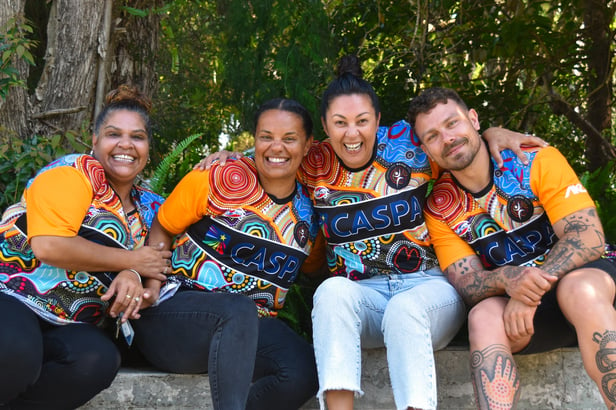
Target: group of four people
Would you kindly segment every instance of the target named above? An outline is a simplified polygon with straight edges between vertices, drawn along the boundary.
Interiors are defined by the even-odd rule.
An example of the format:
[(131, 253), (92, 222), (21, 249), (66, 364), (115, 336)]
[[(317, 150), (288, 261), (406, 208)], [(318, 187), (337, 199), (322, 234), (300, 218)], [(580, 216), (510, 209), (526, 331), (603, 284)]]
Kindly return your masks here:
[[(466, 320), (468, 307), (473, 383), (480, 408), (512, 408), (517, 401), (520, 382), (516, 373), (503, 385), (501, 368), (515, 369), (512, 353), (540, 351), (578, 341), (587, 372), (597, 383), (607, 404), (615, 404), (609, 355), (614, 332), (614, 261), (601, 258), (604, 247), (603, 233), (592, 202), (569, 167), (553, 148), (519, 149), (520, 143), (543, 141), (496, 128), (485, 131), (498, 161), (503, 150), (504, 166), (491, 159), (480, 135), (477, 115), (451, 90), (429, 89), (412, 101), (408, 120), (381, 128), (379, 104), (373, 88), (363, 79), (357, 58), (346, 56), (322, 98), (321, 119), (328, 140), (312, 141), (312, 121), (306, 109), (294, 100), (276, 99), (264, 103), (255, 114), (254, 156), (204, 165), (186, 175), (166, 200), (134, 184), (146, 164), (151, 134), (147, 100), (133, 88), (122, 87), (111, 93), (94, 127), (92, 154), (63, 157), (44, 168), (29, 182), (20, 202), (7, 210), (0, 226), (0, 305), (3, 328), (0, 337), (0, 362), (5, 370), (0, 382), (0, 405), (9, 408), (77, 408), (111, 383), (120, 365), (120, 352), (107, 333), (134, 342), (149, 362), (166, 371), (208, 374), (215, 409), (297, 409), (316, 393), (324, 409), (352, 409), (354, 397), (361, 394), (361, 348), (385, 346), (397, 409), (436, 409), (436, 378), (433, 351), (447, 346)], [(275, 317), (300, 270), (311, 271), (323, 258), (324, 251), (330, 274), (314, 294), (312, 346)], [(428, 185), (438, 178), (427, 203)]]

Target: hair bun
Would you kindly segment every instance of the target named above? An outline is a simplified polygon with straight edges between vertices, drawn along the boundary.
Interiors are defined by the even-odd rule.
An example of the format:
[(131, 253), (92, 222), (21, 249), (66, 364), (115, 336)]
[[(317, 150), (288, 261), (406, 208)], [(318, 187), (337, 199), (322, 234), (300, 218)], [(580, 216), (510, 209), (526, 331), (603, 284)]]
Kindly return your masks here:
[(142, 106), (148, 115), (152, 107), (152, 100), (144, 94), (136, 87), (131, 85), (123, 84), (108, 93), (105, 98), (105, 105), (110, 105), (128, 102)]
[(344, 55), (340, 60), (338, 64), (337, 71), (337, 76), (341, 77), (346, 74), (350, 74), (360, 79), (363, 78), (363, 72), (361, 68), (360, 61), (358, 57), (354, 55)]

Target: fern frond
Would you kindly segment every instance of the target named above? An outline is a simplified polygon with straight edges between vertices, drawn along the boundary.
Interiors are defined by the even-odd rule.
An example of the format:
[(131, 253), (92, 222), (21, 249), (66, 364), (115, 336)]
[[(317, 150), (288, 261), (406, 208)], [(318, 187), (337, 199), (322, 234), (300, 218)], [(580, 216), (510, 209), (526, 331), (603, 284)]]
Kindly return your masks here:
[(158, 193), (162, 193), (164, 185), (170, 173), (172, 165), (176, 163), (181, 154), (188, 148), (190, 144), (203, 135), (204, 134), (194, 134), (179, 142), (177, 145), (171, 152), (167, 154), (157, 167), (152, 176), (148, 187), (153, 191)]

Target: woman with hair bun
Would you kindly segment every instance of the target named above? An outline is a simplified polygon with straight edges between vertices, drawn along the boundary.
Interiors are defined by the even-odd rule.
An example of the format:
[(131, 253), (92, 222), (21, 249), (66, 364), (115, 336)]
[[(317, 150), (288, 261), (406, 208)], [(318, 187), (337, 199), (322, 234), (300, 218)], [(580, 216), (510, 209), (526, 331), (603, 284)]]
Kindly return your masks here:
[(135, 185), (135, 179), (148, 162), (151, 134), (149, 112), (152, 102), (134, 87), (121, 86), (107, 95), (105, 105), (95, 121), (92, 139), (92, 153), (67, 155), (42, 168), (28, 183), (19, 202), (6, 210), (0, 223), (0, 352), (0, 408), (69, 409), (79, 407), (111, 384), (120, 366), (120, 353), (111, 336), (104, 331), (107, 324), (130, 341), (132, 329), (128, 320), (139, 318), (139, 309), (151, 303), (149, 291), (144, 291), (140, 278), (163, 278), (172, 253), (144, 245), (155, 213), (162, 200), (160, 196)]

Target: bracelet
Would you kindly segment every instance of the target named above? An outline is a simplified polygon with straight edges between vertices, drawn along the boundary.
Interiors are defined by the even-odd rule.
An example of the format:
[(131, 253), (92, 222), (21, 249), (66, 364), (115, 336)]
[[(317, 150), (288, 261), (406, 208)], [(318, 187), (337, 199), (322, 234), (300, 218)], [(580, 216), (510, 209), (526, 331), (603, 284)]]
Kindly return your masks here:
[(142, 279), (139, 273), (139, 272), (134, 269), (132, 269), (130, 268), (125, 270), (130, 271), (136, 275), (141, 285), (142, 283)]

